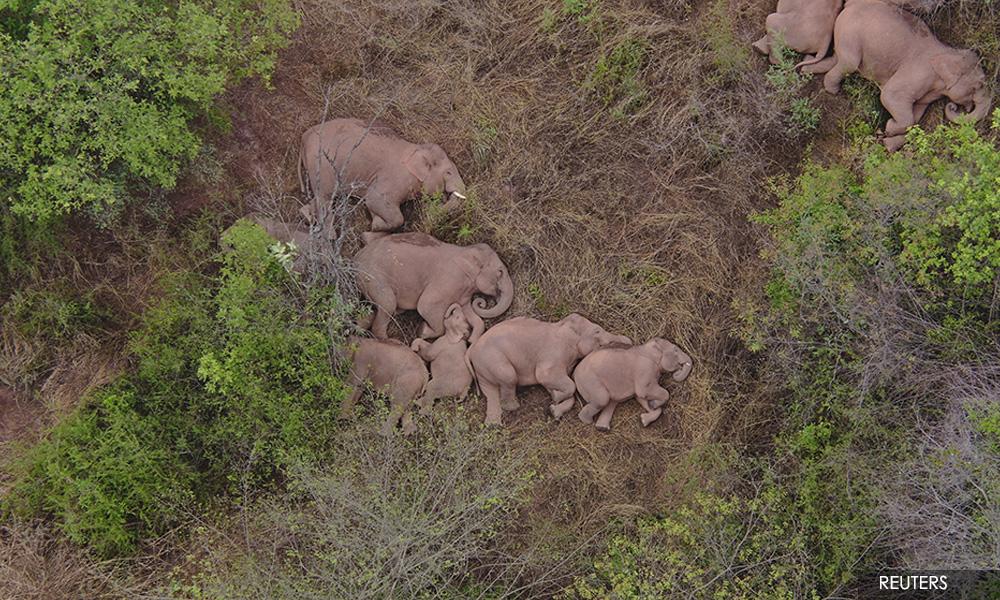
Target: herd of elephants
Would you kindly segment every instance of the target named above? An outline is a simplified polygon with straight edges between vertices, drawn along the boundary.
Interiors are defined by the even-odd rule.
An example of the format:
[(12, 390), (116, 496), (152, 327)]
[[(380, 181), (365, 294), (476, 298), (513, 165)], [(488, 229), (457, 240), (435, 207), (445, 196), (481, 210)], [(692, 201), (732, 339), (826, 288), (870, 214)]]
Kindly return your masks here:
[[(577, 394), (584, 402), (578, 418), (607, 432), (617, 404), (635, 397), (641, 405), (643, 427), (658, 419), (670, 395), (659, 383), (664, 372), (680, 383), (692, 372), (692, 358), (670, 341), (657, 337), (637, 346), (627, 336), (613, 334), (575, 312), (554, 323), (521, 316), (504, 320), (486, 330), (483, 320), (499, 318), (512, 304), (514, 285), (506, 265), (489, 245), (456, 246), (422, 233), (391, 233), (405, 224), (400, 205), (423, 194), (447, 198), (443, 208), (448, 212), (464, 202), (466, 187), (456, 166), (438, 144), (413, 144), (382, 125), (357, 119), (334, 119), (311, 128), (303, 134), (299, 165), (303, 192), (311, 191), (313, 202), (302, 209), (314, 232), (332, 230), (315, 209), (339, 195), (361, 198), (371, 216), (371, 231), (363, 234), (365, 244), (353, 259), (360, 291), (374, 306), (373, 314), (358, 326), (371, 331), (371, 337), (350, 337), (352, 394), (340, 408), (346, 417), (368, 385), (388, 395), (391, 408), (383, 430), (390, 433), (401, 421), (404, 432), (415, 432), (412, 405), (429, 412), (437, 398), (465, 398), (474, 380), (486, 399), (486, 424), (500, 425), (503, 412), (518, 409), (517, 387), (541, 384), (552, 395), (551, 414), (558, 419), (575, 406)], [(766, 33), (753, 47), (777, 62), (784, 47), (808, 56), (797, 67), (811, 73), (825, 73), (824, 88), (836, 94), (845, 75), (856, 71), (880, 85), (882, 103), (891, 116), (885, 127), (884, 144), (892, 151), (903, 145), (907, 128), (917, 123), (931, 102), (947, 96), (946, 117), (951, 121), (966, 113), (976, 120), (986, 117), (992, 99), (976, 53), (943, 45), (917, 16), (885, 0), (820, 0), (779, 0), (776, 11), (767, 18)], [(388, 337), (388, 326), (395, 313), (415, 309), (424, 323), (410, 346)], [(312, 240), (310, 231), (256, 215), (253, 219), (279, 240), (305, 247)], [(478, 294), (494, 298), (492, 306)], [(292, 268), (305, 268), (299, 260)]]

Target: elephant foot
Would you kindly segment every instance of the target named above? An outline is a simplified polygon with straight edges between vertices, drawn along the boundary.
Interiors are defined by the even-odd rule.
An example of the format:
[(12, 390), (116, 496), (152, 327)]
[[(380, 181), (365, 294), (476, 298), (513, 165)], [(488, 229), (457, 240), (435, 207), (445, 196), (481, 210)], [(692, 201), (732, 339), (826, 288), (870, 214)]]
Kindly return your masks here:
[(610, 431), (611, 429), (610, 423), (604, 424), (606, 423), (602, 423), (598, 422), (595, 426), (598, 431), (604, 432), (606, 433)]
[(549, 411), (555, 419), (559, 419), (567, 412), (572, 409), (575, 403), (575, 398), (570, 398), (557, 404), (553, 404), (549, 406)]
[(501, 417), (497, 416), (492, 416), (488, 415), (485, 419), (484, 424), (491, 427), (498, 427), (502, 426), (502, 422)]
[(905, 144), (906, 138), (905, 134), (903, 135), (898, 135), (884, 138), (883, 142), (885, 146), (889, 152), (894, 152), (898, 150)]
[(657, 420), (662, 414), (662, 409), (658, 408), (649, 412), (644, 413), (640, 415), (640, 419), (642, 423), (643, 427), (647, 427), (653, 422)]
[(765, 55), (770, 55), (770, 46), (768, 36), (765, 35), (760, 39), (753, 43), (752, 46), (758, 53)]
[(501, 408), (505, 411), (512, 411), (517, 410), (520, 406), (519, 402), (515, 397), (509, 401), (505, 401), (501, 403)]

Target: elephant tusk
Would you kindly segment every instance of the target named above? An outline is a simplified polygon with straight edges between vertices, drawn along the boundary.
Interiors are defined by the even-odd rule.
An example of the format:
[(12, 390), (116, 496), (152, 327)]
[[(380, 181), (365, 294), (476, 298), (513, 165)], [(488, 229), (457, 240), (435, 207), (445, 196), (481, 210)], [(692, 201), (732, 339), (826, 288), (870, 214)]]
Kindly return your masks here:
[(460, 193), (456, 192), (452, 192), (452, 196), (453, 195), (459, 199), (462, 200), (466, 200), (467, 198), (466, 196)]

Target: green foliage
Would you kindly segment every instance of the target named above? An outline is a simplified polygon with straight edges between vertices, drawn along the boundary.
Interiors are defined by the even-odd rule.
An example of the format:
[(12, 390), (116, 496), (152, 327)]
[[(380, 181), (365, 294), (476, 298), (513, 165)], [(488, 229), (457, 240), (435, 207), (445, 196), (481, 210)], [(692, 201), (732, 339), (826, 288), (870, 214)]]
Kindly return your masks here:
[(712, 62), (718, 77), (724, 82), (738, 78), (748, 67), (751, 56), (745, 44), (737, 37), (734, 19), (730, 13), (727, 0), (714, 0), (706, 13), (703, 30), (704, 35), (712, 54)]
[(635, 530), (612, 537), (604, 553), (594, 562), (592, 575), (578, 578), (559, 598), (585, 600), (608, 599), (650, 600), (671, 597), (713, 598), (717, 600), (818, 598), (808, 584), (808, 573), (801, 561), (805, 555), (804, 541), (797, 530), (794, 509), (779, 487), (770, 486), (752, 499), (698, 492), (692, 501), (664, 516), (640, 521)]
[(595, 92), (606, 107), (610, 107), (615, 118), (623, 118), (634, 113), (648, 101), (649, 93), (639, 74), (647, 61), (648, 42), (643, 39), (628, 37), (614, 46), (608, 54), (600, 56), (584, 87)]
[(3, 8), (11, 23), (0, 35), (0, 154), (0, 199), (16, 213), (33, 219), (45, 218), (83, 208), (98, 212), (120, 204), (130, 183), (139, 180), (166, 188), (173, 187), (180, 167), (198, 153), (201, 143), (190, 123), (193, 117), (205, 113), (225, 87), (249, 75), (267, 75), (274, 66), (275, 54), (297, 23), (297, 16), (285, 0), (168, 3), (125, 0), (8, 2)]
[(136, 369), (108, 388), (97, 392), (28, 455), (21, 479), (12, 493), (10, 507), (22, 514), (52, 514), (68, 535), (103, 555), (127, 553), (142, 536), (164, 529), (190, 500), (206, 500), (220, 492), (244, 492), (264, 487), (279, 474), (325, 455), (325, 442), (334, 431), (334, 413), (345, 390), (332, 370), (329, 331), (330, 302), (321, 291), (305, 296), (271, 252), (274, 242), (258, 225), (240, 222), (223, 235), (218, 274), (212, 280), (190, 273), (176, 274), (166, 282), (167, 294), (159, 304), (148, 311), (129, 345)]
[(15, 292), (2, 307), (2, 321), (17, 330), (21, 336), (44, 340), (51, 343), (72, 338), (75, 334), (94, 328), (101, 323), (103, 316), (93, 297), (80, 297), (58, 281), (40, 288), (24, 288)]
[[(209, 564), (187, 585), (175, 585), (175, 598), (469, 598), (511, 584), (506, 578), (469, 576), (474, 569), (489, 568), (504, 558), (494, 548), (494, 540), (523, 506), (536, 472), (521, 446), (500, 430), (472, 423), (461, 413), (422, 421), (419, 436), (378, 435), (382, 415), (363, 418), (358, 425), (339, 432), (329, 442), (338, 462), (326, 468), (297, 471), (286, 494), (261, 500), (247, 514), (250, 548), (218, 548)], [(270, 544), (273, 539), (287, 540), (287, 544)], [(477, 594), (470, 594), (469, 583), (477, 587)]]
[(815, 131), (818, 127), (821, 116), (821, 112), (819, 108), (813, 106), (811, 102), (808, 98), (797, 98), (791, 102), (789, 119), (793, 132), (797, 134)]
[(579, 23), (583, 25), (588, 25), (595, 24), (600, 18), (600, 0), (562, 0), (562, 7), (561, 11), (564, 16), (573, 17)]

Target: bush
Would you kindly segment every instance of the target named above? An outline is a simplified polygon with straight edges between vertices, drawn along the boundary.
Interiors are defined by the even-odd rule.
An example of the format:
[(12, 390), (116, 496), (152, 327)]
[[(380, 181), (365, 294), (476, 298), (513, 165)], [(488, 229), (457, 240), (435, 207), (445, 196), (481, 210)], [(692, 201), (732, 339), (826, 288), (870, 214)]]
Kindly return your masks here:
[(210, 279), (186, 272), (172, 277), (166, 297), (147, 314), (129, 346), (137, 368), (112, 386), (97, 392), (27, 455), (23, 474), (7, 502), (20, 515), (52, 514), (69, 537), (106, 556), (129, 552), (139, 538), (174, 524), (190, 501), (206, 500), (219, 493), (246, 493), (266, 485), (278, 475), (324, 456), (343, 386), (332, 370), (328, 316), (332, 301), (321, 292), (305, 295), (271, 253), (273, 240), (257, 226), (242, 222), (224, 234), (218, 275)]
[(370, 416), (351, 428), (339, 432), (330, 441), (337, 463), (326, 468), (298, 472), (287, 493), (257, 503), (242, 525), (249, 534), (230, 537), (235, 546), (210, 542), (209, 565), (189, 581), (173, 586), (179, 597), (248, 598), (450, 598), (489, 597), (490, 588), (502, 588), (509, 584), (502, 567), (510, 559), (495, 551), (493, 540), (523, 504), (534, 472), (522, 449), (502, 431), (469, 424), (463, 414), (423, 422), (418, 436), (378, 435), (379, 415)]
[[(798, 509), (806, 547), (813, 558), (820, 590), (827, 594), (851, 582), (854, 573), (868, 565), (905, 565), (911, 568), (933, 568), (937, 565), (987, 565), (993, 556), (987, 549), (996, 538), (995, 503), (979, 501), (975, 490), (988, 490), (995, 470), (987, 451), (991, 419), (984, 416), (982, 399), (996, 393), (986, 382), (995, 377), (1000, 351), (996, 344), (995, 289), (1000, 280), (1000, 206), (995, 183), (1000, 173), (1000, 151), (969, 123), (940, 127), (932, 133), (911, 129), (908, 149), (889, 156), (879, 144), (856, 147), (857, 169), (808, 163), (795, 183), (775, 182), (780, 205), (754, 219), (768, 228), (771, 241), (764, 255), (773, 266), (763, 306), (747, 314), (747, 339), (755, 350), (769, 349), (771, 381), (788, 399), (777, 441), (783, 485)], [(940, 536), (941, 527), (962, 533), (963, 542), (950, 545), (946, 563), (932, 563), (925, 540)], [(875, 525), (879, 518), (893, 536), (877, 540)]]
[(6, 26), (0, 30), (0, 64), (4, 73), (0, 87), (0, 197), (17, 213), (37, 220), (83, 208), (100, 211), (120, 204), (130, 184), (140, 181), (167, 188), (173, 187), (180, 167), (198, 153), (201, 143), (190, 121), (210, 110), (214, 98), (229, 85), (249, 75), (267, 75), (274, 66), (275, 55), (297, 23), (297, 16), (285, 0), (167, 3), (126, 0), (91, 0), (83, 3), (67, 0), (16, 1), (4, 9)]

